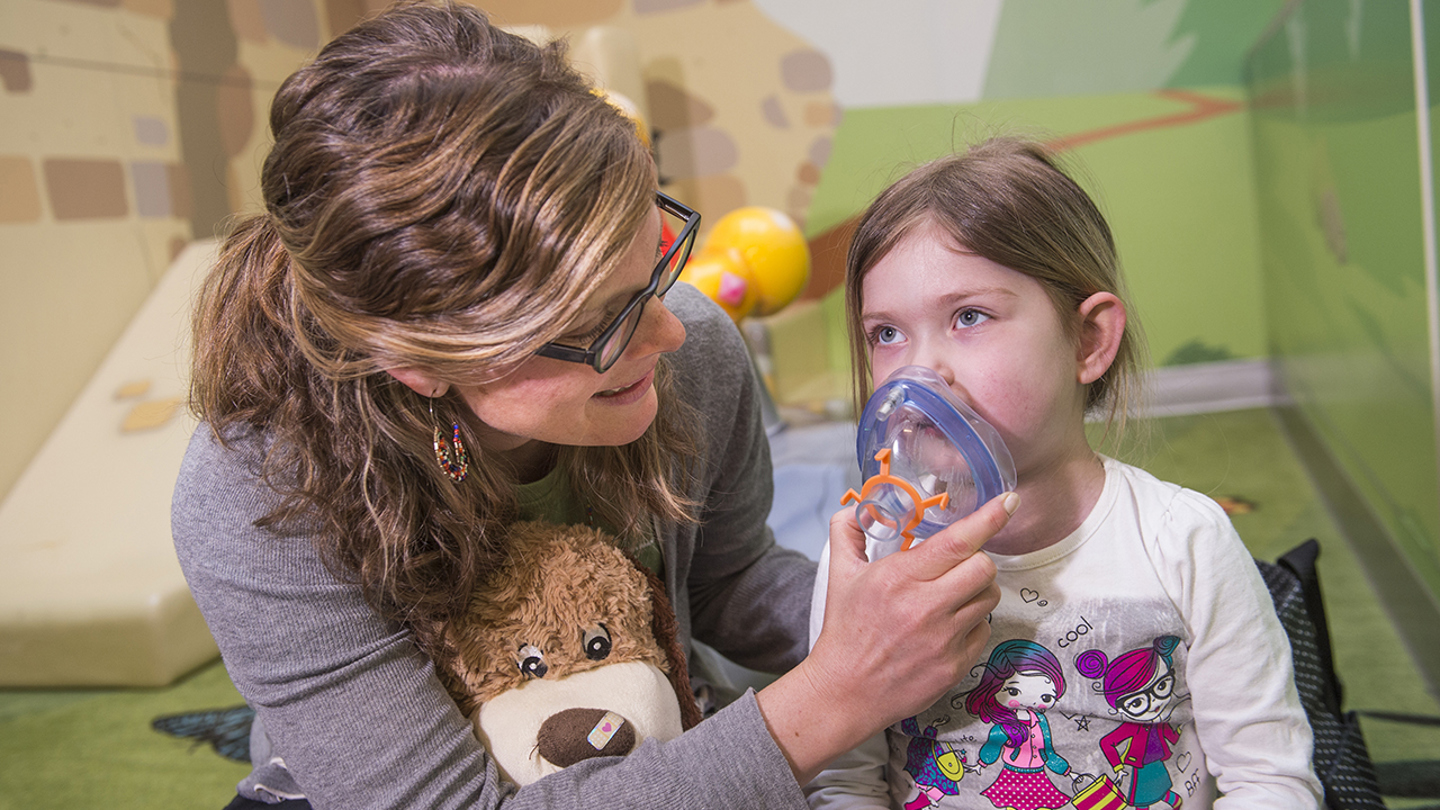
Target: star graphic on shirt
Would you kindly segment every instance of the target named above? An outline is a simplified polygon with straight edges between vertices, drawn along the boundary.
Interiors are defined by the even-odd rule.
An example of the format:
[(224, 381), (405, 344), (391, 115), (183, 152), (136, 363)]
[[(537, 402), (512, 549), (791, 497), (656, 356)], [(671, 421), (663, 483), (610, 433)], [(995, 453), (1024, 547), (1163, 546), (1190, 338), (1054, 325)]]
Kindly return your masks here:
[(1077, 723), (1077, 730), (1085, 731), (1089, 731), (1089, 717), (1082, 714), (1072, 715), (1061, 713), (1069, 719)]

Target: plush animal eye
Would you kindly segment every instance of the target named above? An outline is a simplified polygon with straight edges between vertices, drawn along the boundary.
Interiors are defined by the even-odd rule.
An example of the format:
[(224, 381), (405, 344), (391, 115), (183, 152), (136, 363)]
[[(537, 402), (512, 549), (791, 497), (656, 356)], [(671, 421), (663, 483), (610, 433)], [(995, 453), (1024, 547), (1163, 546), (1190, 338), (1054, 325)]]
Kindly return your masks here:
[(543, 653), (533, 645), (527, 644), (520, 647), (517, 660), (518, 667), (523, 675), (528, 678), (543, 678), (548, 671), (548, 667), (545, 663)]
[(607, 658), (612, 648), (612, 643), (609, 631), (604, 624), (599, 624), (596, 628), (583, 630), (582, 635), (583, 648), (588, 659), (598, 661)]

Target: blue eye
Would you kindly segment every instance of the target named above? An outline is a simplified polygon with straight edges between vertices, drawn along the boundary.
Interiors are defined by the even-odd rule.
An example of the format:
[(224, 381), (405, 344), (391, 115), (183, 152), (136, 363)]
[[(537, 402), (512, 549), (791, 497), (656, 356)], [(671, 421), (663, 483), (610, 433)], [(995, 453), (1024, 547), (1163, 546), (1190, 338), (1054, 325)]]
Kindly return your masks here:
[(990, 319), (990, 316), (983, 313), (978, 310), (966, 308), (957, 314), (955, 321), (956, 327), (961, 329), (974, 327)]
[(883, 325), (873, 329), (869, 335), (869, 342), (873, 345), (888, 345), (899, 341), (903, 336), (894, 326)]

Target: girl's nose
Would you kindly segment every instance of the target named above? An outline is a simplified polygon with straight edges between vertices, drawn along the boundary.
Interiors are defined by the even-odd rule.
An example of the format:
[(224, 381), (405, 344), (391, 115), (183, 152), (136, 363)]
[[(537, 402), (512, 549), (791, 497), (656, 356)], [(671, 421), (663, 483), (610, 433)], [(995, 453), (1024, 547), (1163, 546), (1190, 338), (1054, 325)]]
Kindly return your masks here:
[(956, 378), (951, 358), (944, 352), (929, 342), (924, 340), (913, 343), (913, 349), (905, 360), (907, 365), (918, 365), (934, 371), (949, 386), (954, 386)]

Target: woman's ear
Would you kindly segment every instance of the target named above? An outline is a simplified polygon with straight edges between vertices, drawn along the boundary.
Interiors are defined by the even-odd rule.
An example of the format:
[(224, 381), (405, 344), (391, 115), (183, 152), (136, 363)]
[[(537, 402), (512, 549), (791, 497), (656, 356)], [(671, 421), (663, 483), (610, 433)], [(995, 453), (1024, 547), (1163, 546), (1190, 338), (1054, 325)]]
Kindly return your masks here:
[(1089, 384), (1099, 379), (1111, 366), (1119, 349), (1126, 322), (1126, 314), (1123, 302), (1111, 292), (1098, 292), (1085, 299), (1077, 309), (1080, 320), (1079, 343), (1077, 353), (1077, 377), (1080, 384)]
[(437, 380), (434, 376), (423, 371), (412, 367), (387, 369), (388, 374), (420, 395), (426, 397), (441, 396), (448, 391), (449, 384)]

